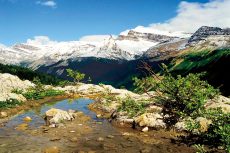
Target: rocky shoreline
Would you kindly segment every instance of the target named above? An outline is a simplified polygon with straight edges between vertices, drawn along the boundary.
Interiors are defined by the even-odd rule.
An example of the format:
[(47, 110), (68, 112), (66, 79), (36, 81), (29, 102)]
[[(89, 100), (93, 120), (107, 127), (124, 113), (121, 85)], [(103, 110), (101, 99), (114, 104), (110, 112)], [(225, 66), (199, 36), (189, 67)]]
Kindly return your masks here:
[[(29, 81), (23, 81), (15, 76), (8, 74), (1, 74), (2, 78), (4, 81), (0, 87), (1, 92), (0, 97), (2, 99), (7, 97), (5, 95), (9, 96), (6, 98), (15, 98), (24, 102), (24, 104), (15, 108), (0, 111), (0, 117), (3, 118), (9, 116), (7, 113), (11, 114), (11, 115), (30, 108), (38, 106), (47, 102), (51, 100), (55, 100), (68, 98), (72, 98), (87, 97), (95, 100), (96, 101), (88, 106), (92, 111), (96, 112), (99, 118), (105, 118), (109, 119), (113, 123), (122, 126), (134, 127), (143, 131), (147, 131), (150, 129), (165, 129), (166, 125), (163, 121), (163, 114), (161, 113), (162, 109), (160, 106), (154, 104), (152, 97), (155, 97), (154, 92), (149, 93), (140, 95), (124, 89), (116, 89), (109, 85), (79, 84), (75, 86), (55, 87), (49, 86), (45, 86), (45, 88), (52, 88), (56, 90), (64, 91), (66, 95), (54, 97), (54, 99), (50, 97), (43, 100), (35, 101), (26, 101), (22, 95), (18, 94), (12, 94), (11, 91), (16, 88), (19, 88), (25, 90), (34, 85)], [(148, 101), (148, 107), (146, 108), (146, 112), (139, 115), (135, 115), (134, 117), (129, 117), (126, 112), (118, 111), (118, 108), (121, 104), (121, 100), (127, 98), (137, 101)], [(223, 96), (209, 101), (205, 106), (207, 109), (220, 107), (224, 112), (229, 113), (230, 111), (230, 99)], [(185, 130), (185, 125), (184, 120), (179, 121), (175, 126), (175, 130), (181, 131)], [(197, 118), (206, 124), (210, 124), (209, 122), (204, 119)], [(205, 125), (203, 126), (209, 126)]]

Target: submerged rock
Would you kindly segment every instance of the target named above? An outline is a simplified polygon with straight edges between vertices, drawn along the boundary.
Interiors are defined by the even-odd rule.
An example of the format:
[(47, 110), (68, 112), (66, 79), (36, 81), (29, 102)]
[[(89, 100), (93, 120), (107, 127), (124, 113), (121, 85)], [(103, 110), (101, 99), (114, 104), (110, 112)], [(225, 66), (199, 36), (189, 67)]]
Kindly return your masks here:
[(104, 138), (100, 137), (96, 140), (99, 141), (104, 141)]
[(27, 122), (33, 121), (32, 120), (32, 118), (28, 116), (23, 119), (23, 120)]
[(46, 148), (45, 148), (43, 152), (44, 153), (60, 153), (60, 149), (58, 147), (54, 146)]

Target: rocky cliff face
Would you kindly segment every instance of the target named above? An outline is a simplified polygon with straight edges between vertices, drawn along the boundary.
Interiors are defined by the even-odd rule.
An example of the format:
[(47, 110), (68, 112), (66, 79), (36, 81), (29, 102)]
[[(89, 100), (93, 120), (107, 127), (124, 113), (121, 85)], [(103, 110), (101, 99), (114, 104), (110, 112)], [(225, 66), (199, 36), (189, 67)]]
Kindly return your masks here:
[(185, 46), (187, 43), (188, 39), (175, 39), (174, 41), (163, 43), (157, 45), (153, 47), (152, 47), (145, 52), (143, 56), (144, 59), (146, 59), (153, 60), (151, 59), (157, 60), (161, 60), (171, 56), (176, 53), (185, 48)]
[(199, 43), (201, 41), (206, 40), (206, 38), (208, 38), (210, 36), (229, 36), (230, 34), (230, 28), (224, 29), (223, 29), (216, 27), (210, 27), (204, 26), (200, 28), (191, 36), (191, 37), (188, 41), (188, 43), (189, 45)]
[(183, 53), (183, 51), (185, 51), (189, 52), (190, 50), (197, 51), (203, 50), (207, 49), (212, 50), (220, 48), (229, 48), (230, 46), (230, 29), (223, 29), (216, 27), (210, 27), (204, 26), (200, 28), (189, 38), (187, 39), (182, 38), (178, 38), (168, 42), (163, 42), (157, 45), (152, 47), (145, 52), (143, 57), (149, 59), (160, 58), (162, 59), (167, 58), (180, 52)]

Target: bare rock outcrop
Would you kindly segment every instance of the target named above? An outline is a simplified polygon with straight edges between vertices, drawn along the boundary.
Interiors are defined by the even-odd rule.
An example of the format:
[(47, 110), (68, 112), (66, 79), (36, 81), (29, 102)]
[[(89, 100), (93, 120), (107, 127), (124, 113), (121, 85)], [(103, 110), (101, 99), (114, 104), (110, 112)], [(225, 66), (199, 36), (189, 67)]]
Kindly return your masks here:
[(54, 108), (49, 109), (51, 110), (46, 111), (45, 116), (46, 124), (49, 125), (57, 125), (63, 121), (69, 121), (73, 120), (76, 116), (75, 112), (73, 111), (66, 111)]
[(25, 90), (29, 88), (30, 87), (34, 86), (34, 84), (27, 80), (24, 81), (20, 79), (16, 76), (9, 74), (6, 73), (2, 74), (0, 72), (0, 101), (4, 101), (8, 99), (16, 99), (20, 101), (25, 101), (26, 99), (21, 95), (12, 93), (12, 90), (16, 89)]

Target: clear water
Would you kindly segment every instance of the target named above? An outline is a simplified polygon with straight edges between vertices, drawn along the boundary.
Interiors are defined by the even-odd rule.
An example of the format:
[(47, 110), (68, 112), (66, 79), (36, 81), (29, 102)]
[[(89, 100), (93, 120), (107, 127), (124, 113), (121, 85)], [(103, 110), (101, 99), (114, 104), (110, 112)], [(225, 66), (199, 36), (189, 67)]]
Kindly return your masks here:
[[(56, 102), (53, 102), (45, 104), (42, 107), (28, 111), (22, 114), (18, 115), (5, 124), (5, 128), (10, 129), (8, 128), (13, 128), (20, 124), (24, 123), (23, 119), (28, 116), (32, 118), (32, 121), (28, 123), (29, 125), (29, 127), (35, 127), (33, 128), (39, 127), (45, 124), (45, 122), (43, 118), (46, 111), (52, 108), (55, 108), (67, 111), (71, 109), (73, 110), (80, 111), (89, 116), (94, 120), (101, 121), (99, 120), (102, 120), (97, 118), (95, 113), (89, 110), (87, 106), (94, 101), (90, 99), (81, 98), (75, 100), (69, 99)], [(3, 129), (0, 128), (0, 134)]]
[[(39, 153), (43, 152), (45, 148), (52, 146), (57, 146), (62, 152), (67, 153), (72, 153), (80, 151), (94, 151), (98, 153), (115, 152), (119, 153), (122, 152), (132, 153), (147, 152), (155, 153), (180, 152), (185, 152), (189, 153), (194, 151), (185, 146), (179, 146), (171, 144), (169, 140), (164, 137), (168, 135), (155, 132), (149, 132), (148, 134), (144, 134), (135, 130), (128, 128), (118, 128), (113, 126), (105, 120), (97, 118), (95, 113), (90, 111), (87, 106), (94, 101), (90, 99), (80, 98), (82, 99), (70, 100), (69, 99), (56, 102), (52, 102), (45, 104), (39, 108), (33, 109), (29, 111), (25, 112), (14, 117), (7, 122), (4, 127), (0, 128), (0, 153)], [(33, 135), (27, 131), (20, 131), (15, 129), (19, 124), (26, 123), (22, 120), (27, 116), (31, 117), (32, 121), (28, 123), (29, 131), (35, 130), (39, 131), (42, 128), (38, 128), (45, 124), (43, 117), (46, 111), (52, 108), (62, 109), (66, 111), (70, 109), (80, 111), (81, 111), (92, 119), (86, 122), (85, 121), (81, 122), (71, 122), (72, 126), (71, 129), (76, 130), (76, 133), (68, 133), (69, 128), (60, 130), (56, 135), (62, 139), (58, 141), (50, 141), (50, 135), (44, 135), (44, 132), (37, 135)], [(79, 123), (84, 125), (83, 128), (90, 127), (91, 131), (84, 133), (84, 129), (79, 128)], [(75, 142), (68, 141), (71, 137), (75, 137), (78, 136), (79, 141)], [(123, 136), (124, 131), (125, 132), (131, 133), (132, 136)], [(54, 134), (55, 136), (55, 128), (53, 128), (53, 131), (49, 131), (51, 135)], [(103, 137), (105, 141), (98, 141), (98, 137)], [(107, 137), (109, 134), (114, 136), (112, 139)], [(98, 124), (99, 121), (102, 124)], [(162, 143), (158, 143), (159, 140)], [(77, 134), (81, 133), (80, 136)]]

